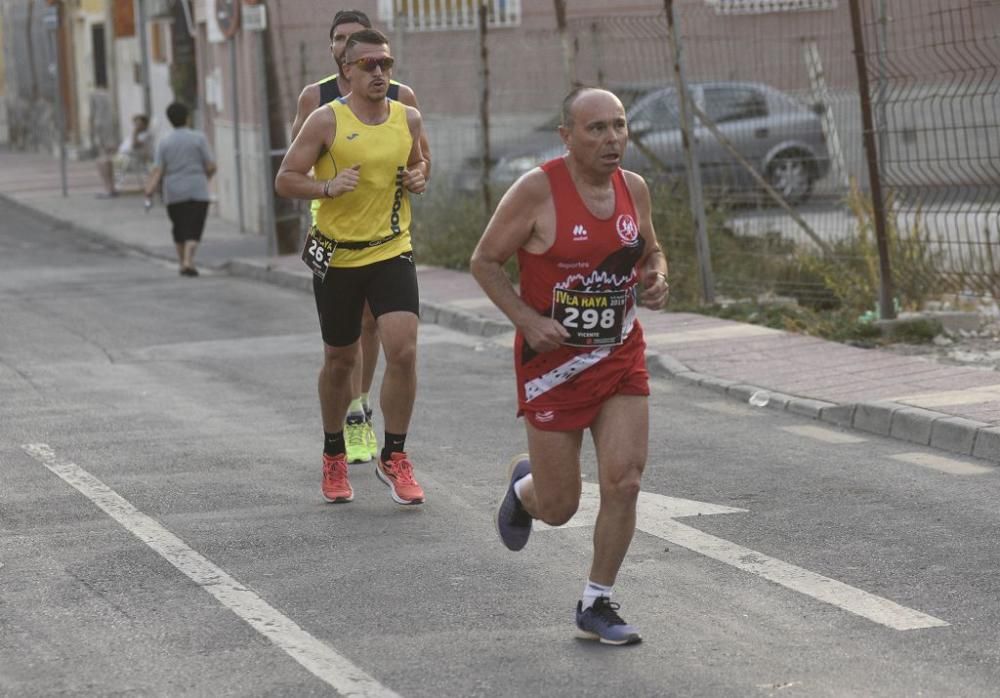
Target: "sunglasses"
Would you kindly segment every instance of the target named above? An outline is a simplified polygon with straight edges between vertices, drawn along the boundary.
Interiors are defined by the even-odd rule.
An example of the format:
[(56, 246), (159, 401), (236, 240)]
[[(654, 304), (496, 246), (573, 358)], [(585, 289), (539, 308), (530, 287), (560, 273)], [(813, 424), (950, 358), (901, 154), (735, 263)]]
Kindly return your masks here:
[(387, 57), (365, 57), (349, 62), (348, 65), (353, 65), (357, 66), (364, 71), (372, 74), (378, 67), (384, 72), (392, 68), (395, 62), (393, 57), (385, 56)]

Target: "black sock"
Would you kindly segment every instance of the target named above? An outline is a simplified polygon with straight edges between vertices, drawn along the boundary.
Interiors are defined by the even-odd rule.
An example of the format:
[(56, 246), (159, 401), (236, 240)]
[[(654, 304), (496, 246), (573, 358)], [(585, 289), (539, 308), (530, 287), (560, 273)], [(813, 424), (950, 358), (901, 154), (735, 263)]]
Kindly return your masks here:
[(392, 452), (405, 452), (405, 446), (406, 434), (393, 434), (385, 431), (384, 446), (381, 453), (381, 457), (384, 462), (390, 460)]
[(333, 456), (346, 453), (346, 449), (343, 430), (334, 433), (324, 432), (324, 453), (329, 456)]

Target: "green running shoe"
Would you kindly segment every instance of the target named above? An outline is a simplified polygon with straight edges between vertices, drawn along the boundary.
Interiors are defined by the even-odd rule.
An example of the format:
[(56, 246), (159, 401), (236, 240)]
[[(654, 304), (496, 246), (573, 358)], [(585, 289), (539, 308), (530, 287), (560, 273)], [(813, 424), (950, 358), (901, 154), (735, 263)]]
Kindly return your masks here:
[(365, 422), (361, 421), (355, 423), (349, 422), (345, 425), (344, 434), (346, 449), (346, 455), (348, 463), (365, 463), (371, 461), (373, 456), (367, 444), (365, 434)]

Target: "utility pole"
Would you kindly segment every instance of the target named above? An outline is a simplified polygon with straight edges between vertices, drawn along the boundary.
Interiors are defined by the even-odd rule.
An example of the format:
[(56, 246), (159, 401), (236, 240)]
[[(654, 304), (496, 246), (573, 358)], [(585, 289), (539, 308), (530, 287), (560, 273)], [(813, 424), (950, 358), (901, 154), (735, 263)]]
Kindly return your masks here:
[(696, 251), (698, 259), (703, 302), (707, 304), (715, 303), (714, 283), (700, 170), (696, 149), (697, 144), (694, 135), (692, 113), (688, 103), (689, 95), (683, 68), (681, 46), (676, 24), (673, 0), (665, 0), (665, 7), (668, 25), (668, 33), (681, 123), (683, 147), (688, 180), (690, 205), (695, 221), (695, 235)]
[(65, 107), (63, 102), (61, 60), (61, 2), (49, 7), (44, 16), (44, 24), (50, 33), (52, 62), (49, 68), (54, 80), (54, 98), (58, 135), (58, 143), (60, 158), (60, 170), (61, 192), (63, 197), (68, 197), (67, 172), (66, 136), (66, 128)]
[(242, 159), (240, 138), (238, 73), (239, 67), (237, 57), (236, 32), (228, 39), (229, 47), (231, 94), (233, 113), (232, 117), (235, 177), (235, 183), (239, 232), (245, 232), (245, 220), (243, 194)]
[(256, 5), (247, 5), (243, 10), (243, 28), (255, 37), (254, 48), (256, 55), (256, 69), (259, 79), (258, 100), (258, 113), (260, 121), (261, 185), (262, 206), (261, 211), (261, 232), (266, 236), (269, 256), (275, 254), (277, 250), (273, 180), (271, 157), (270, 112), (267, 61), (267, 48), (265, 34), (267, 27), (267, 7), (264, 3)]
[(484, 210), (488, 216), (492, 209), (489, 174), (491, 166), (490, 140), (489, 127), (490, 123), (489, 114), (489, 61), (487, 37), (488, 33), (488, 6), (489, 0), (480, 0), (478, 11), (481, 73), (481, 83), (480, 118), (482, 165), (481, 170), (481, 184)]
[(567, 15), (567, 0), (554, 0), (554, 7), (558, 32), (559, 34), (563, 58), (564, 90), (566, 93), (572, 90), (576, 83), (574, 65), (574, 53), (573, 46), (569, 38), (566, 15)]
[(891, 271), (885, 208), (878, 160), (879, 156), (876, 138), (867, 70), (861, 11), (858, 0), (850, 0), (850, 9), (863, 127), (863, 137), (869, 176), (869, 183), (872, 200), (872, 209), (880, 266), (879, 312), (881, 320), (890, 320), (896, 317), (894, 301), (894, 286)]
[(143, 96), (143, 110), (147, 117), (152, 118), (152, 105), (150, 71), (145, 4), (145, 0), (135, 0), (136, 31), (139, 43), (141, 58), (141, 76)]

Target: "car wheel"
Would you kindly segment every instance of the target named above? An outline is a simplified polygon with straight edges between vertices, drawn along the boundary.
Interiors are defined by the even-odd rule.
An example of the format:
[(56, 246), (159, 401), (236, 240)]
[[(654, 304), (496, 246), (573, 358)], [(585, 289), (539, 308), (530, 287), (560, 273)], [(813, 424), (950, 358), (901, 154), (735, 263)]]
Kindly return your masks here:
[(809, 198), (815, 177), (815, 164), (810, 156), (797, 150), (780, 153), (773, 158), (767, 169), (767, 181), (789, 204), (800, 204)]

